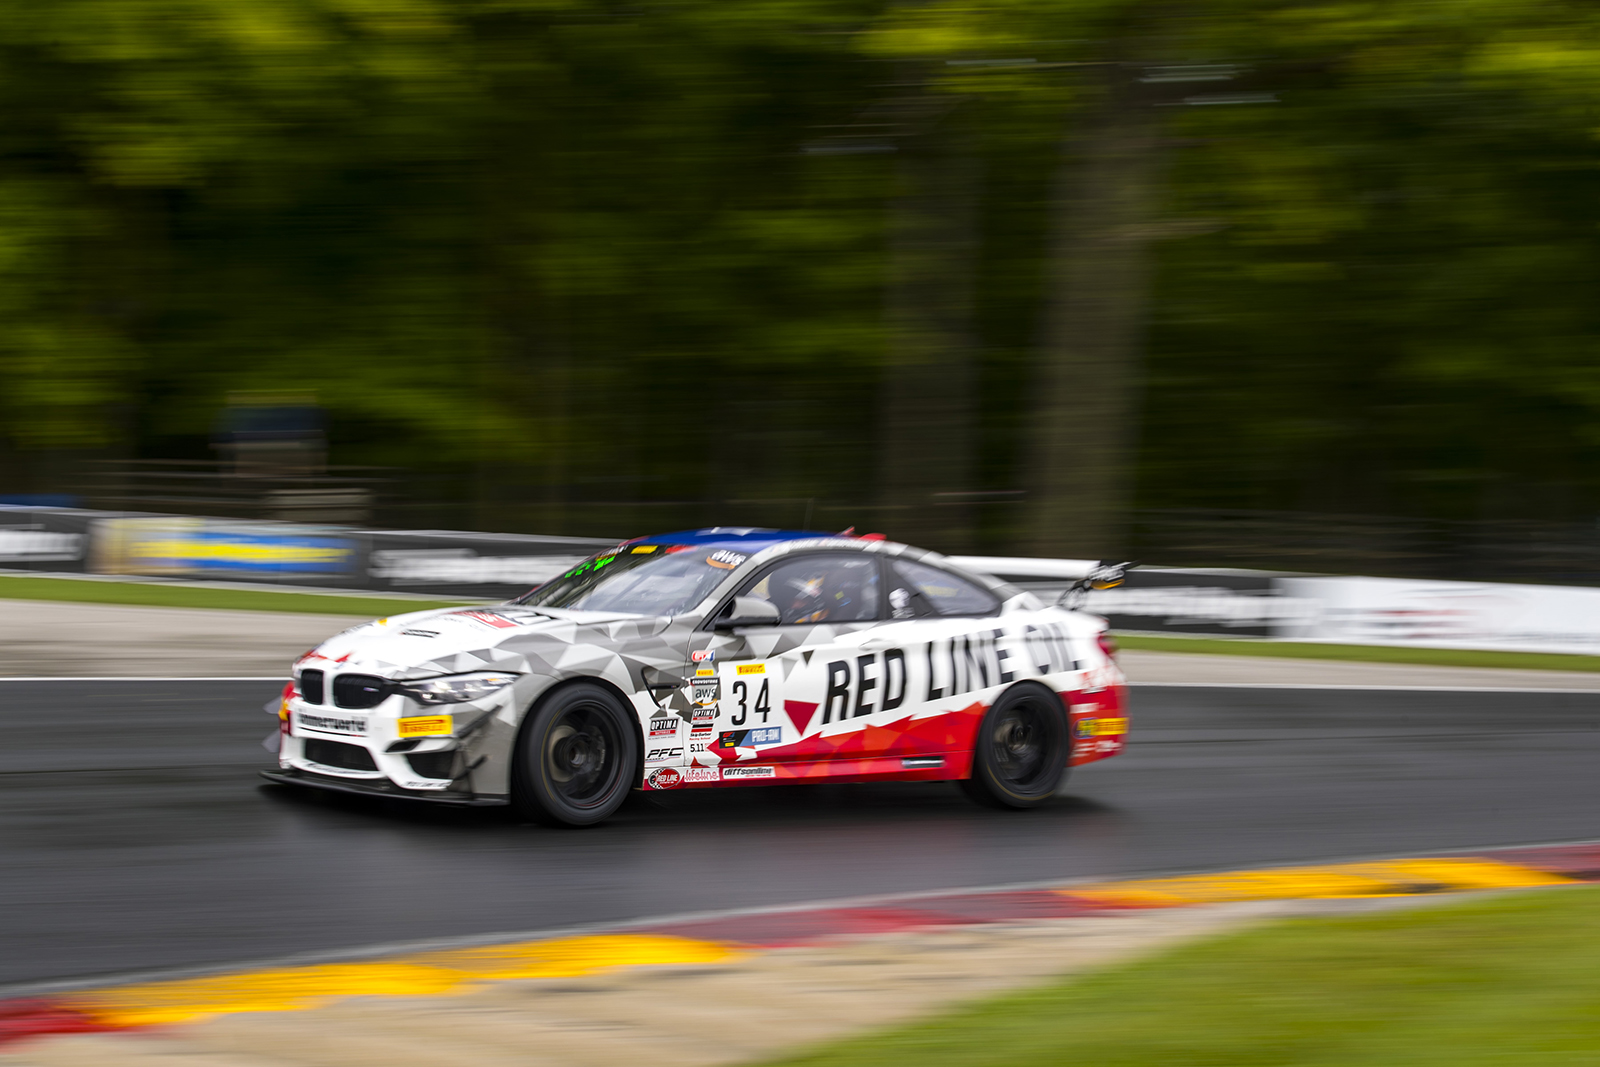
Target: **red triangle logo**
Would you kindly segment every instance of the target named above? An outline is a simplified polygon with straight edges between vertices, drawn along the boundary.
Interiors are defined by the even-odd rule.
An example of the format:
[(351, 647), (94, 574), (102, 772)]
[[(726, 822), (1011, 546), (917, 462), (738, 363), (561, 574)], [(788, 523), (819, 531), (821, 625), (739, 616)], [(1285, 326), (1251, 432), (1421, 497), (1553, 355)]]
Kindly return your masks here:
[(805, 702), (790, 700), (784, 700), (784, 709), (791, 721), (803, 736), (818, 706), (817, 702)]

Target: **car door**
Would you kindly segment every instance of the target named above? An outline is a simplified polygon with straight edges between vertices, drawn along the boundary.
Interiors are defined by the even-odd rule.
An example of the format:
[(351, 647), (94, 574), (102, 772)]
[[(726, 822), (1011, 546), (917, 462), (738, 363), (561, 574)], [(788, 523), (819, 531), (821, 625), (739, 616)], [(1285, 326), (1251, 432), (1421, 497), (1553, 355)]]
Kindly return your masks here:
[[(812, 671), (846, 656), (859, 657), (860, 635), (877, 625), (883, 614), (882, 575), (876, 555), (858, 550), (823, 550), (783, 557), (741, 584), (736, 595), (767, 600), (779, 612), (777, 624), (705, 634), (706, 645), (691, 654), (703, 657), (695, 681), (704, 688), (695, 696), (698, 710), (689, 745), (698, 764), (721, 766), (724, 778), (774, 777), (773, 764), (810, 759), (822, 719), (816, 712), (823, 701), (810, 699)], [(824, 708), (831, 722), (843, 714), (835, 708)], [(839, 706), (843, 698), (835, 692), (832, 703)]]

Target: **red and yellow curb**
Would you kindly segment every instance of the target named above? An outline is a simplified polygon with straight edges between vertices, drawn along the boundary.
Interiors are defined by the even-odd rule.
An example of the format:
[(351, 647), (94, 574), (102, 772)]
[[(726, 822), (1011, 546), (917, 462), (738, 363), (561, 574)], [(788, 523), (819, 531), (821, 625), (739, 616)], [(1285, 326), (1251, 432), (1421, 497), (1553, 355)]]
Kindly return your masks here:
[(452, 995), (502, 981), (581, 977), (619, 968), (662, 966), (716, 966), (760, 950), (852, 936), (1090, 915), (1128, 909), (1181, 907), (1244, 901), (1402, 897), (1497, 889), (1525, 889), (1600, 881), (1600, 845), (1498, 851), (1473, 855), (1250, 870), (1085, 884), (1038, 890), (977, 892), (907, 899), (868, 907), (823, 907), (654, 926), (618, 932), (403, 954), (367, 961), (286, 966), (127, 984), (26, 999), (0, 1000), (0, 1044), (51, 1035), (179, 1025), (230, 1014), (306, 1010), (348, 997)]

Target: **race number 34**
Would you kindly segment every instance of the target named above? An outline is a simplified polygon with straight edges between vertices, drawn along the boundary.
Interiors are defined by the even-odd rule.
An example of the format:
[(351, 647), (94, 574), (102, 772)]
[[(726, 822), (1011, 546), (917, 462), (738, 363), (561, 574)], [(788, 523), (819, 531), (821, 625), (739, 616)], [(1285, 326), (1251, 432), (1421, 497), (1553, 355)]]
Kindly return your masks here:
[(737, 711), (730, 721), (733, 726), (745, 725), (752, 710), (760, 715), (762, 724), (766, 724), (770, 713), (769, 680), (763, 677), (760, 681), (760, 687), (755, 695), (753, 707), (750, 703), (750, 683), (744, 679), (739, 679), (732, 682), (731, 691), (737, 706)]

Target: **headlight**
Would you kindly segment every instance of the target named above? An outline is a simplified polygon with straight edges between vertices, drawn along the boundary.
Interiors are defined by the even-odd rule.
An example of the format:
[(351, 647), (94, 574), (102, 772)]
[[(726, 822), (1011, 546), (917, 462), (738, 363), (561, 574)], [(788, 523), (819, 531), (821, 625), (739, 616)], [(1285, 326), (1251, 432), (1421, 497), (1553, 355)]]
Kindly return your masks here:
[(425, 705), (465, 702), (485, 697), (513, 683), (519, 675), (499, 672), (479, 672), (466, 674), (400, 682), (394, 687), (401, 693)]

